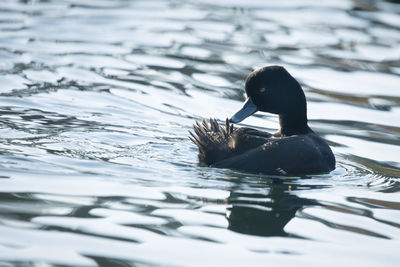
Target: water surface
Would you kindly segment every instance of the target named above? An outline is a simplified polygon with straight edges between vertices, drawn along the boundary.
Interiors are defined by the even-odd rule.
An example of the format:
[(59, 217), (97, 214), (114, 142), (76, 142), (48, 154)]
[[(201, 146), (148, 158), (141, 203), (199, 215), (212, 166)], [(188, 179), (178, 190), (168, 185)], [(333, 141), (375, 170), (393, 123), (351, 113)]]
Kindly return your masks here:
[[(13, 1), (0, 3), (0, 264), (6, 266), (68, 265), (77, 266), (181, 266), (234, 265), (263, 266), (267, 265), (348, 266), (397, 266), (399, 261), (400, 233), (400, 87), (400, 4), (382, 1), (281, 1), (277, 2), (208, 0), (194, 1), (110, 1)], [(194, 120), (213, 117), (223, 121), (240, 107), (244, 97), (243, 82), (248, 73), (258, 67), (272, 64), (283, 65), (301, 82), (307, 97), (310, 126), (328, 141), (336, 155), (337, 168), (329, 174), (301, 177), (275, 177), (197, 166), (197, 148), (186, 138)], [(278, 128), (276, 115), (259, 113), (242, 124), (273, 132)]]

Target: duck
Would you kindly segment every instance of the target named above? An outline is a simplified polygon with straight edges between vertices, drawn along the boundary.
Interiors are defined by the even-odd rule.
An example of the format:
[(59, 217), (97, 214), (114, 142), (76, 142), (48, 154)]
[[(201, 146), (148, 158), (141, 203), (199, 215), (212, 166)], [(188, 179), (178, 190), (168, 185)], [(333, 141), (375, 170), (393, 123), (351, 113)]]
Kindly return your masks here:
[[(200, 166), (234, 169), (242, 171), (272, 175), (296, 176), (327, 173), (335, 169), (335, 157), (328, 143), (314, 132), (308, 125), (306, 97), (300, 84), (284, 67), (275, 65), (260, 68), (250, 73), (245, 81), (245, 90), (247, 97), (241, 109), (236, 112), (231, 118), (227, 118), (224, 125), (220, 125), (216, 119), (204, 120), (200, 123), (196, 121), (190, 134), (189, 139), (198, 147), (198, 157)], [(233, 125), (241, 122), (258, 111), (271, 113), (279, 116), (279, 129), (273, 134), (263, 131), (247, 127), (237, 127)]]

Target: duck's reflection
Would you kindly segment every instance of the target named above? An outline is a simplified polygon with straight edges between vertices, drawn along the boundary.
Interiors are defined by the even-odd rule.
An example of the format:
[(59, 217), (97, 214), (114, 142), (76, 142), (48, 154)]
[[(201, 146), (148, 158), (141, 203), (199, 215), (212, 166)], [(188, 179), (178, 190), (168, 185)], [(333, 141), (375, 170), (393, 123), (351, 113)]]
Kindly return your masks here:
[(296, 190), (296, 186), (279, 183), (274, 183), (269, 188), (265, 188), (265, 193), (256, 194), (252, 194), (245, 190), (231, 191), (228, 201), (231, 205), (227, 212), (227, 218), (229, 222), (228, 229), (238, 232), (246, 234), (265, 236), (283, 236), (287, 235), (283, 229), (288, 222), (294, 217), (297, 210), (304, 206), (313, 205), (320, 205), (317, 201), (311, 199), (301, 198), (290, 192)]

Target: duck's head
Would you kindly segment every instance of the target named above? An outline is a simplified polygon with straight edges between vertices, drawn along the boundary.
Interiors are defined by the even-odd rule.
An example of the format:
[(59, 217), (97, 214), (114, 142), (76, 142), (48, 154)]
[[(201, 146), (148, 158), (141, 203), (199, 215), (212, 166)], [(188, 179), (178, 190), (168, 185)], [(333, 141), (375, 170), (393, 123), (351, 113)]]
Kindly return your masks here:
[(243, 120), (258, 111), (268, 112), (280, 115), (281, 128), (286, 126), (287, 127), (295, 128), (300, 127), (307, 127), (306, 105), (306, 101), (304, 93), (299, 83), (281, 66), (267, 66), (254, 71), (247, 78), (245, 84), (247, 99), (241, 109), (231, 117), (230, 122), (237, 123)]

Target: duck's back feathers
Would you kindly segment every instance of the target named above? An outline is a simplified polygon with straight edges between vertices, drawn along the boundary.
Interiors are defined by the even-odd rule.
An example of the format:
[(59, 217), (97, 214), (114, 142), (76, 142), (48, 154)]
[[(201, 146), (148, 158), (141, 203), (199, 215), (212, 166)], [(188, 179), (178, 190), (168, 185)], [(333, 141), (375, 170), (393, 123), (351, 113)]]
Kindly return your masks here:
[(211, 119), (208, 124), (206, 120), (203, 120), (201, 125), (197, 120), (193, 126), (194, 134), (189, 131), (190, 135), (190, 140), (197, 146), (199, 151), (198, 155), (200, 163), (203, 164), (210, 165), (225, 158), (229, 157), (229, 151), (231, 150), (229, 147), (229, 138), (232, 134), (234, 130), (233, 124), (230, 124), (227, 119), (225, 127), (220, 127), (215, 119)]
[(224, 127), (219, 126), (218, 122), (214, 119), (210, 119), (210, 122), (203, 120), (201, 125), (197, 120), (193, 126), (194, 134), (189, 131), (191, 137), (188, 138), (197, 146), (199, 151), (198, 155), (200, 163), (209, 166), (218, 162), (241, 154), (251, 149), (261, 145), (268, 141), (268, 138), (272, 137), (272, 135), (268, 133), (245, 127), (239, 128), (235, 128), (227, 119)]

